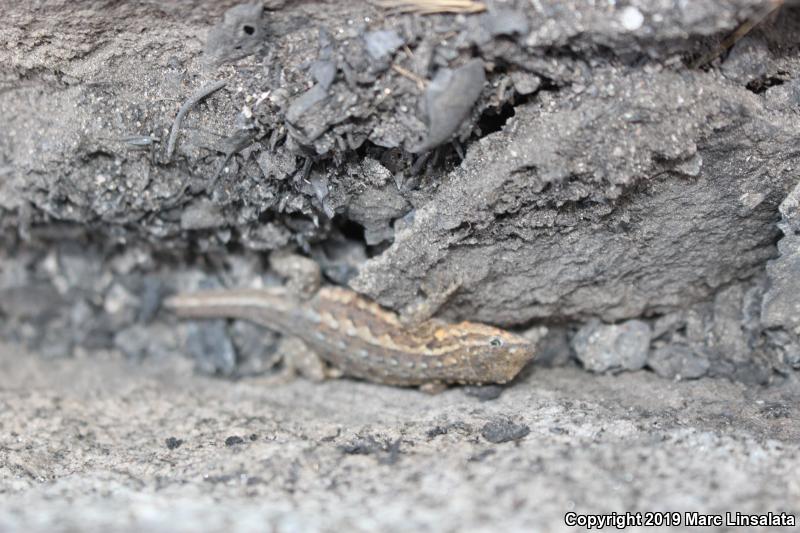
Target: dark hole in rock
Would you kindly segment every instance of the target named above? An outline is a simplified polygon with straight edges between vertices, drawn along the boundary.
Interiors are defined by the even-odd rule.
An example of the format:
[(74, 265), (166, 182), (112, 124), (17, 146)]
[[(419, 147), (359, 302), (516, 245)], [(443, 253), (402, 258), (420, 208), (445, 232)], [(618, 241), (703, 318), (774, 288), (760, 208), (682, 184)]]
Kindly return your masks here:
[(765, 76), (753, 80), (746, 84), (746, 88), (750, 91), (756, 94), (761, 94), (771, 87), (782, 85), (784, 80), (775, 76)]
[(360, 242), (365, 242), (365, 230), (363, 226), (349, 219), (344, 219), (339, 222), (338, 227), (342, 234), (346, 239), (359, 241)]
[(484, 112), (479, 121), (478, 124), (482, 137), (483, 136), (499, 131), (505, 126), (509, 118), (513, 117), (515, 114), (514, 106), (507, 102), (497, 110), (488, 110)]
[(253, 35), (255, 33), (255, 29), (253, 26), (249, 25), (244, 25), (242, 28), (245, 34), (249, 35)]

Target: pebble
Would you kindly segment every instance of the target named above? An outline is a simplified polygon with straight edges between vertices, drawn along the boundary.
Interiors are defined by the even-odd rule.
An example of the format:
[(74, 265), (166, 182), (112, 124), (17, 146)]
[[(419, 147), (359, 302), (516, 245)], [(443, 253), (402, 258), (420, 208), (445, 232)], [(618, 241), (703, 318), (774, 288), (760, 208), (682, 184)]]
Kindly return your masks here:
[(586, 369), (595, 372), (637, 370), (642, 368), (646, 365), (651, 335), (651, 327), (646, 323), (639, 320), (630, 320), (619, 324), (609, 325), (593, 320), (581, 328), (572, 339), (572, 345), (578, 358)]

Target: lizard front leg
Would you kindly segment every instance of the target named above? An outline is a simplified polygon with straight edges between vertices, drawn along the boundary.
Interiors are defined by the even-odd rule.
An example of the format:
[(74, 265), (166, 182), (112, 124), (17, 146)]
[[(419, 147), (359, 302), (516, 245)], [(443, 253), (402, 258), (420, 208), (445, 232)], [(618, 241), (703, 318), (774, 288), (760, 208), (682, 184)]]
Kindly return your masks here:
[(433, 282), (423, 282), (419, 289), (424, 295), (424, 297), (402, 309), (399, 314), (400, 321), (405, 326), (410, 328), (419, 326), (425, 322), (429, 321), (440, 309), (462, 286), (462, 282), (461, 278), (457, 277), (448, 281), (440, 280)]

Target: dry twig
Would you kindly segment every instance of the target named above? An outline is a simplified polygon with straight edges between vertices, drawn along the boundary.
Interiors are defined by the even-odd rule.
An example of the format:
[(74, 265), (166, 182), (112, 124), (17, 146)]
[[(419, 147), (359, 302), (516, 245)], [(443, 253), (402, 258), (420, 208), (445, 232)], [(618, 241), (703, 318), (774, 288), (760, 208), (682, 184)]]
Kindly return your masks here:
[(703, 56), (692, 64), (692, 68), (698, 68), (706, 65), (718, 57), (744, 37), (755, 27), (783, 6), (786, 0), (772, 0), (753, 16), (743, 23), (713, 50)]
[(486, 10), (486, 5), (482, 2), (474, 0), (374, 0), (374, 4), (380, 7), (391, 10), (392, 13), (415, 13), (423, 15), (433, 14), (456, 13), (479, 13)]

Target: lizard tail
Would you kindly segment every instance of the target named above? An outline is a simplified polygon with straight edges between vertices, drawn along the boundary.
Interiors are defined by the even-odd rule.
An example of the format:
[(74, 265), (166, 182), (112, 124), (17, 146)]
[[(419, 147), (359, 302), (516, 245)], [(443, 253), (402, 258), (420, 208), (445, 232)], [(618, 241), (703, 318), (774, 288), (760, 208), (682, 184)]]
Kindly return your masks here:
[(259, 322), (261, 317), (269, 317), (271, 323), (275, 318), (288, 315), (297, 304), (295, 300), (290, 295), (288, 290), (282, 287), (264, 289), (207, 290), (188, 293), (180, 293), (166, 298), (163, 302), (164, 307), (180, 317), (187, 318), (237, 318)]

